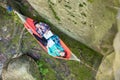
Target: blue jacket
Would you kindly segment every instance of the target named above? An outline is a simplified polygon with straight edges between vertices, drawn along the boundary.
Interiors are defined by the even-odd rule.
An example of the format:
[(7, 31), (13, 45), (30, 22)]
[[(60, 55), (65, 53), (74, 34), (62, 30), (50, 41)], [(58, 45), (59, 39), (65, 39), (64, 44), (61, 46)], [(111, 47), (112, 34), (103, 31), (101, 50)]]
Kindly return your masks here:
[[(48, 54), (55, 57), (60, 56), (59, 52), (62, 51), (64, 51), (64, 50), (60, 43), (59, 37), (55, 35), (54, 35), (51, 37), (49, 38), (53, 40), (55, 44), (50, 47), (48, 47)], [(59, 51), (59, 50), (60, 50), (61, 51)]]

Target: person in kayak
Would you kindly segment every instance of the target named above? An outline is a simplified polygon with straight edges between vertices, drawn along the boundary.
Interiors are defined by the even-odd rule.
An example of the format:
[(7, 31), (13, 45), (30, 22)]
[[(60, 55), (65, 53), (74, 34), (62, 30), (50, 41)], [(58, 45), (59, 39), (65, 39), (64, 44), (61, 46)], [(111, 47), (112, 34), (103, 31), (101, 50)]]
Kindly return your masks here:
[(43, 44), (46, 44), (46, 47), (48, 51), (48, 54), (55, 57), (61, 57), (59, 56), (64, 57), (65, 55), (65, 54), (64, 50), (60, 44), (60, 41), (58, 36), (53, 34), (50, 30), (49, 26), (44, 23), (40, 23), (42, 22), (38, 23), (35, 24), (36, 28), (36, 32), (40, 35), (41, 35), (43, 40), (47, 40), (47, 44), (45, 43)]
[(54, 35), (48, 39), (47, 48), (49, 56), (50, 55), (54, 57), (65, 57), (65, 52), (63, 47), (61, 46), (60, 41), (58, 36)]

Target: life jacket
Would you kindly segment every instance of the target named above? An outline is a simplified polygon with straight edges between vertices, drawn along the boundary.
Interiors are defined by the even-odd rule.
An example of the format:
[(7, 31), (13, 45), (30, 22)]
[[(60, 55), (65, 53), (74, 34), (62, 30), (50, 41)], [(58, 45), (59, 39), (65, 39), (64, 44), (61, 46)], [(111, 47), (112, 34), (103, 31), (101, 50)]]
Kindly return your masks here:
[(63, 52), (64, 50), (64, 49), (60, 44), (59, 37), (55, 35), (54, 35), (48, 39), (48, 45), (47, 50), (48, 48), (48, 54), (50, 54), (52, 56), (57, 57), (55, 56), (60, 56), (60, 52)]

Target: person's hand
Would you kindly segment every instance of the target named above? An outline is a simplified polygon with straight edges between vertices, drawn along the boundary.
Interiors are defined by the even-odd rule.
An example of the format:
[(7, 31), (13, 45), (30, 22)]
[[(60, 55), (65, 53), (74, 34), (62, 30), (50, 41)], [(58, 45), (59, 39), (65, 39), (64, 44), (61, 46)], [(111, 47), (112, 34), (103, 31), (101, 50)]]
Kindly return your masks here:
[(47, 50), (49, 48), (47, 44), (46, 46)]
[(62, 57), (65, 56), (65, 52), (60, 52), (60, 54)]

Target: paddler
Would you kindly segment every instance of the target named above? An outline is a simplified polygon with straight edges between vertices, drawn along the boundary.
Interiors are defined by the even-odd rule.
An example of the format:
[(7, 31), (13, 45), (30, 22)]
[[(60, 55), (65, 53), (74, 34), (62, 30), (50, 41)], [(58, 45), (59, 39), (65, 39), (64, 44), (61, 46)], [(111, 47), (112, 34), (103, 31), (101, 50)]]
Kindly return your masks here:
[(46, 47), (48, 51), (48, 54), (54, 57), (61, 57), (59, 56), (64, 57), (65, 57), (65, 55), (64, 48), (61, 46), (60, 41), (58, 36), (53, 34), (50, 30), (49, 26), (44, 23), (40, 22), (41, 23), (35, 23), (36, 31), (39, 35), (41, 35), (44, 40), (48, 40), (47, 41)]

